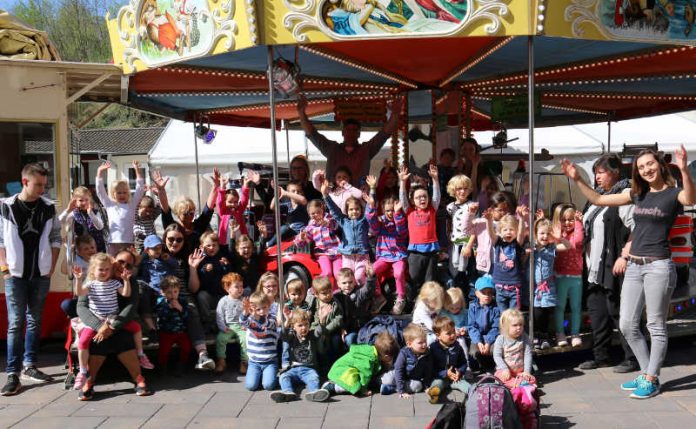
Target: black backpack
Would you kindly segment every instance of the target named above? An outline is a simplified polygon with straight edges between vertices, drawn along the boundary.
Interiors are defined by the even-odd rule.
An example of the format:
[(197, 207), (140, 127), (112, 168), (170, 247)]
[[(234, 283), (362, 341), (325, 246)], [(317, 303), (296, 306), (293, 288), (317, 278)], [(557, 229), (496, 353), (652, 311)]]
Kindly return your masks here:
[(464, 403), (458, 402), (451, 402), (443, 405), (440, 409), (435, 417), (425, 429), (464, 429), (465, 407)]

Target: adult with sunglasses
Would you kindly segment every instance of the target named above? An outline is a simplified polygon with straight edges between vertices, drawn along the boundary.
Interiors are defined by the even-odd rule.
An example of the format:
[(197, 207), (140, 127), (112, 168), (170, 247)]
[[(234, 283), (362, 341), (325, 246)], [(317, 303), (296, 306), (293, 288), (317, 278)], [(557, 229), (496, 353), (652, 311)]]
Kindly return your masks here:
[[(205, 205), (197, 218), (195, 217), (196, 209), (195, 204), (191, 198), (187, 197), (179, 197), (171, 207), (162, 207), (162, 221), (165, 228), (173, 224), (178, 224), (183, 230), (185, 239), (184, 246), (187, 256), (193, 252), (199, 245), (200, 237), (205, 231), (209, 230), (216, 203), (217, 192), (220, 187), (221, 177), (219, 170), (214, 168), (212, 178), (212, 186)], [(176, 215), (177, 220), (172, 216)]]
[[(133, 287), (129, 297), (118, 296), (120, 312), (115, 318), (104, 321), (97, 317), (89, 309), (89, 299), (87, 295), (79, 297), (77, 305), (77, 313), (83, 323), (97, 332), (90, 348), (90, 357), (89, 361), (90, 377), (78, 394), (78, 398), (83, 401), (90, 400), (93, 395), (93, 387), (98, 373), (107, 356), (111, 354), (115, 354), (128, 371), (135, 385), (135, 393), (139, 396), (145, 396), (151, 394), (141, 373), (140, 365), (133, 341), (133, 335), (121, 329), (125, 324), (136, 317), (139, 297), (139, 287)], [(133, 271), (133, 281), (136, 276), (134, 269), (136, 258), (134, 254), (128, 250), (123, 250), (116, 254), (115, 260), (119, 266)]]
[(196, 303), (195, 296), (200, 287), (199, 278), (197, 274), (197, 268), (203, 259), (203, 251), (199, 248), (194, 249), (190, 254), (185, 247), (185, 229), (176, 222), (166, 227), (163, 236), (165, 250), (177, 263), (176, 275), (181, 285), (179, 296), (188, 303), (187, 333), (195, 350), (198, 354), (198, 360), (194, 368), (204, 370), (212, 370), (215, 366), (214, 361), (208, 356), (204, 329)]
[[(675, 153), (676, 164), (681, 174), (683, 188), (677, 187), (664, 158), (653, 150), (643, 150), (633, 159), (631, 192), (601, 195), (588, 186), (580, 176), (575, 165), (566, 159), (561, 161), (563, 172), (574, 181), (586, 198), (593, 204), (599, 206), (618, 206), (634, 204), (634, 227), (630, 246), (623, 257), (628, 261), (621, 292), (620, 317), (620, 329), (637, 358), (642, 373), (634, 379), (621, 385), (622, 390), (631, 391), (631, 398), (643, 399), (658, 395), (660, 388), (658, 376), (666, 354), (668, 339), (666, 325), (667, 312), (670, 299), (676, 285), (676, 273), (669, 246), (668, 235), (678, 213), (683, 210), (683, 205), (696, 205), (696, 187), (687, 166), (687, 153), (682, 145)], [(646, 325), (651, 337), (651, 346), (649, 350), (645, 337), (639, 328), (644, 309), (648, 318)]]

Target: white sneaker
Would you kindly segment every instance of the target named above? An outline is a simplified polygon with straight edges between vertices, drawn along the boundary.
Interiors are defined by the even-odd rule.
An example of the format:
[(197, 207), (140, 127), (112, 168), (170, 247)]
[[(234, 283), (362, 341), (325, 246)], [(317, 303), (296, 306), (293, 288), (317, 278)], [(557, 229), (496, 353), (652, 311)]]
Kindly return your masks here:
[(557, 345), (560, 347), (564, 347), (568, 345), (568, 343), (566, 335), (563, 333), (557, 333), (556, 338), (557, 336)]
[(391, 311), (392, 315), (400, 315), (402, 314), (406, 304), (406, 300), (403, 298), (397, 298), (393, 306)]
[(582, 339), (578, 336), (573, 336), (571, 340), (571, 346), (574, 347), (578, 347), (582, 346)]

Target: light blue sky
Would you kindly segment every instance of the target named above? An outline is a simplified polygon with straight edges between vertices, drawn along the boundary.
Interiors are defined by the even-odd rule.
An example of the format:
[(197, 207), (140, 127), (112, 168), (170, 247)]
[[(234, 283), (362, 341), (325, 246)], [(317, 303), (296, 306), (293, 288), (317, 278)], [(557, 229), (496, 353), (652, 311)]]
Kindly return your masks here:
[(8, 10), (12, 9), (16, 1), (17, 0), (0, 0), (0, 9)]

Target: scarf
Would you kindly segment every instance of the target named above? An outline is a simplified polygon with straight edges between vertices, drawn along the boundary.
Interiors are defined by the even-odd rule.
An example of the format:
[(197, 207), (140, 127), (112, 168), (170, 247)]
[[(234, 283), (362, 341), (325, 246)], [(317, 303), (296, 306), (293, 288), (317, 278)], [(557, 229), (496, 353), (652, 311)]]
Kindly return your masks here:
[[(583, 213), (585, 213), (585, 230), (584, 245), (588, 245), (593, 235), (593, 226), (597, 216), (603, 211), (603, 207), (595, 206), (588, 201), (583, 209)], [(594, 190), (601, 195), (616, 194), (621, 192), (625, 189), (630, 187), (630, 181), (627, 179), (622, 179), (615, 183), (608, 192), (598, 185)]]

